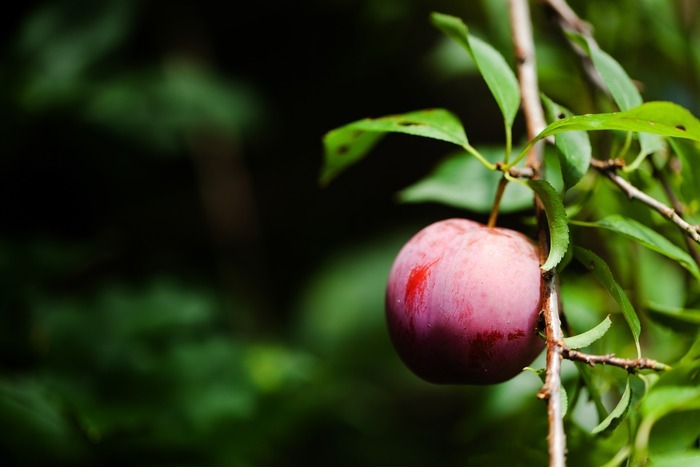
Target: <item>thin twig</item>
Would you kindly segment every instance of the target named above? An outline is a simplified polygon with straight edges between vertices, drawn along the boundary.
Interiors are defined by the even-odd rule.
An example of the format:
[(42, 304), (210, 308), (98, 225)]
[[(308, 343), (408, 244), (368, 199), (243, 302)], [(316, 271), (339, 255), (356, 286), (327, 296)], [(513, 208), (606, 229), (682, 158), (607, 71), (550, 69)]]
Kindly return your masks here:
[(645, 204), (654, 209), (679, 227), (682, 231), (696, 242), (700, 244), (700, 226), (695, 225), (691, 225), (681, 218), (675, 210), (633, 186), (630, 182), (620, 176), (616, 173), (616, 169), (620, 164), (592, 159), (591, 164), (610, 179), (614, 183), (632, 200), (637, 200)]
[[(678, 213), (682, 211), (682, 206), (668, 185), (664, 185), (664, 189), (674, 208), (667, 206), (637, 189), (624, 179), (616, 174), (614, 168), (608, 163), (604, 166), (594, 162), (593, 165), (606, 175), (632, 199), (636, 199), (650, 206), (679, 226), (682, 231), (687, 234), (686, 239), (690, 253), (698, 264), (700, 264), (700, 254), (692, 243), (687, 240), (689, 236), (696, 242), (700, 243), (700, 226), (693, 226), (684, 221)], [(592, 36), (590, 27), (587, 23), (580, 19), (564, 0), (543, 0), (547, 5), (555, 12), (561, 28), (565, 31), (574, 31), (584, 36), (591, 47), (597, 47), (595, 40)], [(597, 72), (587, 74), (590, 81), (602, 91), (609, 93), (608, 88), (602, 80)], [(589, 73), (590, 58), (577, 44), (569, 41), (571, 46), (584, 62)], [(655, 169), (657, 174), (662, 173)]]
[[(547, 346), (545, 383), (538, 393), (538, 397), (547, 400), (547, 409), (549, 426), (548, 445), (550, 467), (564, 467), (566, 458), (566, 443), (562, 417), (561, 392), (561, 371), (562, 349), (558, 344), (563, 338), (559, 313), (559, 301), (556, 272), (552, 270), (542, 274), (541, 285), (541, 305), (545, 320), (545, 329)], [(531, 19), (527, 0), (509, 0), (509, 10), (515, 54), (518, 67), (518, 76), (522, 99), (522, 107), (527, 129), (528, 137), (531, 141), (547, 126), (540, 100)], [(549, 239), (547, 219), (541, 200), (535, 196), (535, 206), (538, 228), (538, 241), (541, 265), (545, 261), (549, 251)], [(544, 170), (543, 161), (543, 143), (539, 142), (528, 152), (526, 166), (533, 170), (534, 178), (541, 178)]]
[(630, 359), (616, 357), (615, 354), (597, 355), (587, 354), (576, 350), (570, 349), (564, 345), (562, 349), (564, 358), (569, 360), (582, 362), (592, 366), (597, 364), (614, 366), (622, 368), (631, 373), (636, 371), (645, 369), (659, 371), (665, 371), (670, 369), (669, 366), (651, 359), (646, 358)]
[[(685, 208), (673, 191), (664, 172), (659, 168), (651, 157), (649, 160), (651, 164), (654, 176), (658, 179), (666, 195), (666, 196), (674, 210), (678, 213), (682, 213)], [(686, 243), (687, 249), (694, 260), (700, 267), (700, 251), (698, 250), (696, 245), (688, 235), (684, 235), (683, 237)]]

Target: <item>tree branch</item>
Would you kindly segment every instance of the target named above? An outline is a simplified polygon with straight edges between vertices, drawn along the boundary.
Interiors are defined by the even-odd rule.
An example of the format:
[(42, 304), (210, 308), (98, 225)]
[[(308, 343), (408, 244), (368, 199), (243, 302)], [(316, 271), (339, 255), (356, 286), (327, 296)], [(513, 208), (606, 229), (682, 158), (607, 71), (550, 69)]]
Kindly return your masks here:
[[(632, 199), (637, 199), (653, 208), (676, 224), (686, 235), (686, 241), (690, 253), (696, 262), (700, 265), (700, 254), (694, 244), (688, 238), (692, 238), (695, 242), (700, 243), (700, 226), (691, 226), (677, 213), (682, 212), (682, 206), (669, 186), (664, 183), (661, 171), (653, 167), (673, 208), (667, 206), (637, 189), (624, 179), (615, 174), (613, 166), (609, 164), (605, 167), (595, 165), (599, 170), (603, 170), (606, 175)], [(543, 0), (555, 12), (560, 28), (564, 31), (573, 31), (584, 36), (591, 47), (597, 47), (597, 43), (592, 36), (590, 26), (577, 15), (564, 0)], [(590, 83), (609, 95), (609, 90), (593, 66), (589, 56), (574, 42), (569, 41), (570, 46), (578, 54), (582, 61)]]
[[(566, 443), (562, 417), (561, 392), (561, 372), (562, 348), (559, 344), (563, 339), (559, 311), (559, 299), (556, 272), (552, 270), (542, 274), (541, 283), (541, 305), (545, 320), (547, 346), (545, 383), (537, 394), (539, 398), (547, 400), (547, 409), (549, 425), (548, 444), (550, 467), (564, 467), (566, 457)], [(509, 0), (509, 12), (522, 101), (522, 107), (529, 139), (534, 139), (546, 126), (539, 95), (534, 43), (528, 0)], [(535, 196), (535, 206), (538, 228), (538, 240), (541, 265), (546, 260), (549, 250), (549, 232), (545, 211), (540, 199)], [(526, 166), (533, 171), (534, 178), (541, 178), (544, 170), (543, 161), (543, 142), (538, 142), (528, 153)]]
[(670, 370), (669, 366), (651, 359), (644, 358), (636, 359), (628, 359), (615, 357), (615, 354), (597, 355), (586, 354), (569, 348), (563, 345), (562, 350), (564, 358), (573, 361), (577, 361), (585, 363), (591, 366), (598, 364), (614, 366), (622, 368), (633, 374), (635, 371), (645, 369), (657, 371), (661, 371)]
[(630, 182), (620, 176), (616, 173), (616, 169), (622, 166), (624, 162), (616, 160), (601, 161), (601, 160), (592, 159), (590, 164), (610, 179), (614, 183), (632, 200), (637, 200), (645, 204), (654, 209), (679, 227), (686, 234), (696, 242), (700, 244), (700, 226), (694, 226), (689, 224), (679, 216), (675, 210), (633, 186)]

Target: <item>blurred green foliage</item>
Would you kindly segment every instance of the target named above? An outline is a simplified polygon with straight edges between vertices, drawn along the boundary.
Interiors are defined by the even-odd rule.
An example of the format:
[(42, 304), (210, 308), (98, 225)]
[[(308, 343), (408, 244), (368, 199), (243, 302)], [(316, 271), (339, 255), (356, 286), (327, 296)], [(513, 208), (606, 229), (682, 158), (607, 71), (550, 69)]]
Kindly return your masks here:
[[(540, 380), (529, 372), (495, 387), (438, 387), (419, 381), (402, 366), (389, 344), (383, 321), (384, 281), (394, 255), (411, 234), (429, 222), (454, 215), (484, 220), (483, 205), (398, 204), (396, 194), (427, 174), (448, 152), (441, 144), (393, 136), (380, 143), (381, 155), (361, 163), (323, 191), (316, 183), (321, 161), (320, 135), (350, 120), (424, 107), (452, 108), (470, 129), (470, 141), (484, 147), (500, 142), (503, 121), (472, 64), (428, 23), (435, 2), (386, 0), (221, 3), (188, 1), (60, 0), (14, 4), (2, 17), (1, 84), (0, 225), (0, 452), (6, 465), (490, 465), (543, 465), (547, 462), (544, 405), (534, 397)], [(591, 21), (600, 44), (643, 86), (644, 100), (671, 99), (698, 113), (700, 61), (698, 3), (691, 1), (571, 1), (581, 16)], [(680, 397), (697, 398), (698, 327), (679, 326), (669, 309), (700, 309), (698, 289), (679, 266), (612, 233), (580, 229), (578, 243), (603, 247), (616, 278), (630, 294), (643, 322), (642, 343), (657, 359), (680, 366), (664, 376), (649, 395), (665, 401), (663, 380)], [(572, 465), (601, 465), (613, 458), (630, 435), (626, 426), (602, 437), (589, 433), (622, 396), (626, 376), (616, 368), (593, 372), (565, 364), (564, 380), (570, 400), (567, 428)], [(634, 345), (613, 300), (583, 271), (573, 268), (562, 282), (568, 322), (574, 333), (583, 332), (612, 313), (613, 327), (590, 351), (634, 356)], [(542, 88), (577, 114), (591, 111), (605, 101), (585, 86), (580, 70), (541, 10), (534, 6)], [(697, 406), (644, 403), (641, 412), (652, 459), (693, 462), (687, 448), (698, 445)], [(473, 32), (512, 57), (504, 1), (441, 2), (440, 10), (463, 18)], [(581, 202), (579, 213), (597, 218), (620, 211), (678, 240), (678, 234), (660, 218), (603, 183), (594, 186), (595, 207)], [(700, 177), (697, 148), (681, 142), (687, 163), (674, 181), (691, 219), (700, 219), (697, 183)], [(605, 407), (596, 407), (579, 386), (580, 373), (606, 394)], [(502, 215), (501, 223), (532, 233), (532, 218), (518, 210)], [(659, 186), (641, 170), (636, 184), (662, 197)], [(658, 324), (650, 310), (667, 310)], [(632, 377), (633, 396), (644, 379)], [(517, 118), (515, 140), (522, 137), (522, 122)]]

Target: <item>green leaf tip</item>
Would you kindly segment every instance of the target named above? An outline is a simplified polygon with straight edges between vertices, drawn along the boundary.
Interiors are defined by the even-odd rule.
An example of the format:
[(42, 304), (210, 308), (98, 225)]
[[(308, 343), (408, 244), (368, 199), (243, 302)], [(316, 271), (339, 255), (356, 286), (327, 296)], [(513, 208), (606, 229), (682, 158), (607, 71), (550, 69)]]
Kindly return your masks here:
[(577, 349), (587, 347), (604, 336), (611, 326), (612, 323), (609, 314), (604, 320), (593, 328), (583, 333), (563, 339), (569, 349)]
[(602, 422), (591, 430), (591, 434), (608, 433), (615, 429), (624, 418), (629, 410), (631, 399), (631, 392), (628, 378), (622, 395), (616, 406)]
[(431, 21), (437, 28), (464, 48), (469, 53), (497, 103), (503, 115), (506, 126), (510, 128), (519, 109), (521, 97), (518, 81), (514, 73), (501, 53), (488, 43), (469, 34), (468, 28), (460, 18), (435, 12), (431, 16)]

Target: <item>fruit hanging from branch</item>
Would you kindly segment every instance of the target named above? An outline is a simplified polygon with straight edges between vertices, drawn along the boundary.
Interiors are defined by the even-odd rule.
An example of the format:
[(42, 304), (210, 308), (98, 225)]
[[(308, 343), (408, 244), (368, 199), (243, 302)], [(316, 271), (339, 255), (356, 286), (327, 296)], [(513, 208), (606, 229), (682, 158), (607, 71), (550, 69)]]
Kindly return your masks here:
[(452, 384), (489, 384), (503, 382), (515, 376), (533, 361), (545, 347), (538, 331), (541, 274), (536, 245), (523, 234), (504, 228), (491, 228), (467, 219), (447, 219), (428, 226), (411, 238), (399, 252), (390, 271), (386, 294), (386, 316), (391, 339), (400, 357), (415, 374), (430, 382)]

